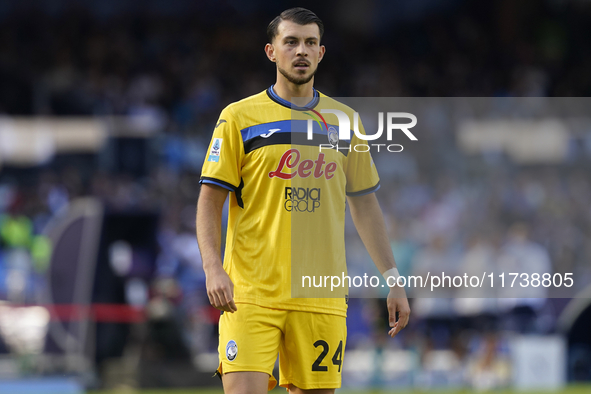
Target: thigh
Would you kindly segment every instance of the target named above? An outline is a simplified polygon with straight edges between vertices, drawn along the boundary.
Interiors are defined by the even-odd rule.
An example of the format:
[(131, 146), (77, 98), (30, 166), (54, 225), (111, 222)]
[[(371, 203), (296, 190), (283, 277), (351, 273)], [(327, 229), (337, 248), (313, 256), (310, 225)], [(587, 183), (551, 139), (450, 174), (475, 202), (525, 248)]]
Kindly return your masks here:
[(332, 389), (339, 388), (341, 384), (341, 373), (346, 341), (346, 318), (342, 316), (309, 312), (291, 311), (288, 315), (285, 328), (285, 339), (280, 348), (280, 385), (287, 388), (292, 385), (304, 390), (319, 389)]
[[(226, 312), (220, 317), (219, 330), (219, 347), (220, 367), (218, 372), (224, 375), (236, 372), (261, 372), (269, 375), (269, 389), (275, 386), (276, 382), (272, 375), (273, 369), (277, 356), (282, 338), (281, 328), (286, 312), (265, 308), (250, 304), (237, 304), (237, 312), (231, 313)], [(239, 377), (236, 375), (227, 381), (223, 378), (225, 386)]]
[(225, 394), (266, 394), (268, 391), (269, 375), (261, 372), (233, 372), (231, 373), (224, 374), (222, 378), (224, 391)]

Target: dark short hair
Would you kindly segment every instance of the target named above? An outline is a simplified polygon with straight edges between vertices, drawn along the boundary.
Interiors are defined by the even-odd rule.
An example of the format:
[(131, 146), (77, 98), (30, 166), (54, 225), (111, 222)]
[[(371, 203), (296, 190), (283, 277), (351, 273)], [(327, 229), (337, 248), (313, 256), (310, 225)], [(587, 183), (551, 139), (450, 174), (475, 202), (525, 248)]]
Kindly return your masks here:
[(301, 7), (296, 7), (284, 11), (278, 16), (271, 21), (267, 28), (267, 34), (270, 44), (278, 33), (278, 27), (281, 21), (288, 20), (286, 21), (291, 21), (300, 25), (306, 25), (312, 23), (316, 23), (319, 29), (320, 39), (323, 35), (324, 31), (324, 27), (323, 23), (316, 14), (309, 10)]

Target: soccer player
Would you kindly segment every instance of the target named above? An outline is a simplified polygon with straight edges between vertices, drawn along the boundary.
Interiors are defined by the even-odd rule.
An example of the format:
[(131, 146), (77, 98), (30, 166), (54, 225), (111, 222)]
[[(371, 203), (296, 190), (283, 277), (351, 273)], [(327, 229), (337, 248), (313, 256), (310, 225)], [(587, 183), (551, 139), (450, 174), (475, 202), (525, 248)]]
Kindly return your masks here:
[[(324, 108), (335, 108), (353, 114), (351, 109), (319, 93), (313, 86), (316, 70), (325, 53), (325, 47), (320, 44), (324, 28), (320, 19), (310, 10), (294, 8), (283, 12), (270, 23), (267, 30), (269, 42), (265, 47), (266, 56), (277, 66), (276, 83), (265, 91), (232, 104), (223, 110), (215, 127), (202, 172), (197, 214), (197, 234), (206, 275), (207, 292), (211, 305), (221, 310), (219, 351), (221, 375), (225, 392), (231, 394), (264, 393), (276, 384), (272, 372), (278, 353), (280, 365), (280, 384), (292, 393), (332, 393), (341, 385), (341, 369), (346, 339), (346, 297), (322, 298), (292, 297), (294, 267), (314, 267), (321, 273), (346, 273), (344, 245), (345, 206), (348, 202), (356, 228), (381, 274), (396, 274), (394, 258), (390, 249), (382, 213), (374, 193), (379, 187), (379, 179), (370, 154), (346, 149), (319, 149), (318, 141), (306, 140), (306, 128), (295, 130), (295, 125), (308, 124), (305, 117)], [(407, 325), (410, 311), (404, 288), (392, 286), (387, 300), (391, 337)], [(327, 117), (325, 123), (314, 129), (314, 137), (335, 145), (334, 127), (336, 118)], [(222, 208), (230, 191), (228, 227), (223, 266), (220, 255)], [(365, 144), (355, 136), (342, 144)]]

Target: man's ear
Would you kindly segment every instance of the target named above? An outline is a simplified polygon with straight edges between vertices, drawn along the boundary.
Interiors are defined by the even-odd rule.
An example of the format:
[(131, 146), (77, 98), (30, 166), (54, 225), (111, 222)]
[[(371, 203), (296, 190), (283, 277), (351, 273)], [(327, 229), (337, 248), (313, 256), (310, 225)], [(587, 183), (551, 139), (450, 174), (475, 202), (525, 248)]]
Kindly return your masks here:
[(319, 49), (320, 49), (319, 59), (319, 63), (322, 60), (325, 53), (325, 46), (323, 45), (321, 45)]
[(276, 61), (273, 44), (267, 43), (265, 46), (265, 52), (270, 61), (274, 62)]

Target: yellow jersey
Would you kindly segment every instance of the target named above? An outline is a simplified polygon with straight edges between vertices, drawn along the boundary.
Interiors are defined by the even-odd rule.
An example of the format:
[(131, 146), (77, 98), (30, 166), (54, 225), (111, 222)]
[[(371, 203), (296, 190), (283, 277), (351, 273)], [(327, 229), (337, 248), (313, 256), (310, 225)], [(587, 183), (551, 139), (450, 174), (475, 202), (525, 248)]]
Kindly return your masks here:
[(272, 88), (229, 105), (223, 110), (215, 127), (202, 170), (200, 182), (222, 186), (230, 191), (228, 223), (223, 267), (234, 282), (235, 303), (250, 303), (269, 308), (327, 313), (346, 316), (346, 289), (334, 294), (330, 288), (305, 287), (309, 283), (301, 278), (304, 274), (317, 276), (346, 275), (345, 239), (344, 234), (346, 197), (374, 192), (379, 188), (379, 178), (368, 149), (350, 149), (351, 146), (368, 145), (354, 134), (349, 141), (338, 141), (339, 149), (327, 149), (329, 142), (334, 146), (338, 124), (337, 116), (331, 114), (321, 115), (322, 109), (338, 109), (352, 116), (352, 109), (314, 90), (314, 98), (304, 107), (296, 107), (276, 94)]

